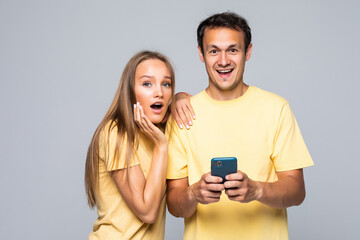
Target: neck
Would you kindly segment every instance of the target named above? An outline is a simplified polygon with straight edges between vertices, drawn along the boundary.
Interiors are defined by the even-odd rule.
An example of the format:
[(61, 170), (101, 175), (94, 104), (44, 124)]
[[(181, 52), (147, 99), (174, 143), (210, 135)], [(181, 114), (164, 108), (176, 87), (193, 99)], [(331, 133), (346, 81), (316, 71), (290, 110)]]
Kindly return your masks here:
[(245, 94), (245, 93), (249, 87), (249, 86), (242, 82), (235, 88), (230, 90), (222, 90), (212, 85), (209, 85), (205, 90), (208, 95), (213, 99), (219, 101), (226, 101), (235, 99), (240, 97)]

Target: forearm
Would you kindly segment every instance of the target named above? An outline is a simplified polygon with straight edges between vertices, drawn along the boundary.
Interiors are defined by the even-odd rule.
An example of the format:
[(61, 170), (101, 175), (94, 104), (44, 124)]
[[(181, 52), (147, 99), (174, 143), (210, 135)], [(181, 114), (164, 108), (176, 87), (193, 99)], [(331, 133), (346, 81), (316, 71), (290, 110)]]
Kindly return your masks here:
[(300, 205), (303, 201), (305, 197), (305, 189), (304, 182), (302, 176), (302, 171), (301, 173), (301, 178), (297, 177), (298, 176), (289, 175), (282, 177), (277, 181), (272, 183), (264, 182), (256, 182), (258, 185), (258, 198), (257, 200), (271, 207), (282, 209), (280, 208), (286, 208), (291, 206)]
[(198, 202), (197, 202), (192, 190), (192, 186), (188, 186), (186, 187), (170, 188), (168, 189), (167, 198), (167, 203), (169, 212), (176, 217), (181, 217), (186, 218), (192, 216), (196, 211)]
[(166, 188), (166, 180), (167, 158), (167, 144), (162, 146), (154, 148), (151, 165), (150, 168), (149, 173), (146, 180), (143, 193), (143, 198), (144, 209), (148, 214), (152, 216), (157, 215), (160, 204)]
[(161, 148), (154, 148), (151, 165), (146, 180), (140, 165), (138, 165), (125, 169), (114, 172), (114, 178), (119, 191), (123, 197), (127, 204), (138, 218), (147, 223), (152, 223), (156, 221), (159, 207), (166, 188), (166, 179), (167, 157), (167, 144)]

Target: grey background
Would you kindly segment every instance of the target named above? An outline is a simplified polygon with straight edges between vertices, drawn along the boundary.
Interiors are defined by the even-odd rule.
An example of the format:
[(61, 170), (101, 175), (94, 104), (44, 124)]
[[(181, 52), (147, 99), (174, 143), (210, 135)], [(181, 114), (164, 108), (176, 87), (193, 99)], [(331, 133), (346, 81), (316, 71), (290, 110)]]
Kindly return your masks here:
[[(360, 40), (359, 28), (360, 22), (358, 1), (211, 1), (64, 1), (19, 1), (1, 0), (0, 5), (0, 133), (1, 163), (0, 186), (0, 225), (1, 239), (86, 239), (96, 218), (96, 213), (87, 207), (83, 184), (85, 156), (90, 139), (112, 100), (124, 65), (133, 54), (142, 49), (159, 50), (171, 58), (176, 68), (177, 91), (185, 91), (194, 94), (205, 88), (207, 83), (205, 68), (197, 57), (195, 29), (201, 20), (214, 13), (229, 10), (235, 11), (247, 18), (252, 29), (254, 49), (252, 57), (246, 66), (245, 82), (276, 93), (288, 99), (296, 116), (310, 152), (316, 165), (305, 170), (307, 197), (302, 206), (289, 208), (290, 239), (360, 239), (358, 200), (360, 196), (358, 179), (360, 139), (359, 128), (360, 116), (358, 103)], [(166, 239), (182, 239), (183, 221), (167, 214)]]

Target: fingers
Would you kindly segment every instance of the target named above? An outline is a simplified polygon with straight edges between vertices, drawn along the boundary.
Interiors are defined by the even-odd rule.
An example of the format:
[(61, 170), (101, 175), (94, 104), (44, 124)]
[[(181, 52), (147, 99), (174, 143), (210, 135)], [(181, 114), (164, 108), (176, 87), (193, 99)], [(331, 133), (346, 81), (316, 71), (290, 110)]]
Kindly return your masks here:
[(233, 180), (242, 181), (247, 178), (247, 175), (239, 170), (235, 173), (230, 174), (225, 177), (226, 180), (229, 181)]
[(225, 194), (228, 196), (229, 200), (237, 201), (242, 202), (248, 202), (248, 192), (249, 190), (247, 186), (247, 182), (245, 181), (241, 181), (238, 180), (234, 181), (226, 181), (224, 184), (225, 190)]
[(202, 184), (203, 188), (205, 188), (209, 191), (220, 191), (220, 192), (224, 190), (225, 188), (223, 184), (222, 183), (222, 177), (212, 176), (210, 172), (208, 173), (207, 173), (202, 176), (202, 180), (203, 180), (201, 184)]
[(151, 122), (149, 118), (146, 116), (142, 107), (139, 103), (135, 104), (134, 105), (134, 119), (137, 124), (142, 132), (143, 132), (150, 141), (153, 142), (155, 147), (159, 146), (163, 146), (167, 144), (167, 140), (163, 132)]
[(190, 129), (190, 127), (192, 124), (191, 117), (189, 113), (185, 108), (187, 109), (186, 106), (182, 106), (178, 105), (172, 112), (173, 115), (175, 120), (180, 128), (183, 128), (184, 125), (187, 128), (185, 129)]
[(251, 201), (246, 198), (246, 194), (234, 195), (235, 196), (230, 195), (227, 193), (226, 193), (228, 197), (229, 200), (236, 201), (243, 203), (246, 203)]
[(230, 200), (237, 201), (244, 203), (252, 201), (258, 199), (257, 192), (258, 187), (259, 189), (259, 184), (255, 181), (251, 180), (246, 174), (238, 170), (238, 172), (236, 173), (230, 174), (226, 176), (227, 181), (224, 184), (225, 190), (226, 188), (225, 192)]
[(176, 122), (180, 129), (181, 128), (182, 130), (183, 126), (183, 122), (182, 122), (180, 117), (176, 109), (175, 109), (171, 111), (174, 118)]
[(222, 179), (218, 177), (213, 176), (212, 177), (210, 173), (206, 173), (201, 177), (200, 181), (191, 186), (195, 197), (198, 203), (207, 204), (217, 202), (220, 200), (221, 192), (225, 189), (223, 184), (221, 183)]
[(193, 120), (197, 119), (196, 118), (196, 116), (191, 104), (190, 105), (190, 101), (188, 101), (187, 103), (186, 101), (186, 106), (188, 111), (189, 111), (191, 115)]
[(247, 181), (243, 181), (235, 180), (233, 181), (226, 181), (224, 184), (224, 188), (227, 189), (233, 189), (238, 188), (238, 189), (242, 188), (246, 188), (247, 186)]
[(142, 130), (143, 131), (148, 131), (152, 128), (149, 126), (153, 125), (149, 119), (148, 119), (144, 113), (144, 112), (140, 104), (138, 103), (136, 104), (134, 104), (134, 117), (135, 121)]
[(221, 196), (221, 191), (219, 192), (213, 192), (207, 191), (203, 191), (202, 196), (202, 197), (201, 201), (199, 201), (200, 203), (205, 204), (214, 203), (219, 201)]
[(202, 176), (202, 180), (203, 179), (205, 183), (209, 184), (214, 183), (219, 184), (217, 183), (222, 183), (223, 179), (220, 177), (211, 175), (211, 173), (209, 172), (205, 174)]
[(226, 189), (225, 192), (229, 197), (233, 197), (244, 196), (245, 198), (246, 194), (247, 196), (248, 190), (247, 188), (229, 188), (231, 189)]
[(187, 106), (183, 106), (181, 110), (182, 110), (182, 114), (180, 114), (181, 119), (185, 125), (188, 130), (193, 123), (192, 122), (192, 118), (188, 109)]
[[(195, 184), (192, 186), (192, 190), (197, 202), (204, 204), (207, 204), (217, 202), (220, 200), (221, 192), (224, 186), (220, 187), (218, 191), (212, 191), (208, 189), (212, 187), (210, 186), (203, 186), (205, 185), (201, 183), (199, 184)], [(213, 184), (216, 185), (221, 185), (223, 184)]]
[(152, 129), (150, 128), (155, 127), (153, 123), (149, 120), (145, 114), (143, 109), (141, 105), (139, 103), (140, 115), (143, 121), (144, 126), (148, 129)]
[(190, 99), (191, 95), (184, 93), (180, 92), (182, 93), (177, 93), (175, 97), (175, 102), (172, 104), (171, 109), (172, 114), (179, 127), (183, 128), (184, 125), (188, 130), (192, 125), (192, 120), (195, 119), (195, 114), (190, 102)]
[(227, 181), (224, 182), (224, 186), (226, 189), (230, 189), (241, 188), (247, 187), (247, 175), (239, 170), (235, 173), (230, 174), (225, 177)]
[(139, 108), (137, 104), (134, 104), (134, 118), (135, 122), (139, 125), (139, 128), (141, 124), (140, 119), (141, 121), (140, 114)]

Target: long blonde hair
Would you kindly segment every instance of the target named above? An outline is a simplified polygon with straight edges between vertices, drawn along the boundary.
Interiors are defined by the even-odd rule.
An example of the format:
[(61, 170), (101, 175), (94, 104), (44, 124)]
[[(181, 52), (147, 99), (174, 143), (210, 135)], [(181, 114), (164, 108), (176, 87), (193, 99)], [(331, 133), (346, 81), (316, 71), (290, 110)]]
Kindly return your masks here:
[[(99, 169), (99, 163), (100, 159), (99, 152), (99, 138), (101, 131), (108, 129), (108, 138), (105, 147), (109, 147), (109, 138), (111, 130), (117, 127), (117, 140), (115, 150), (115, 159), (120, 153), (121, 143), (124, 138), (127, 142), (125, 152), (126, 160), (127, 164), (138, 147), (138, 143), (139, 129), (134, 120), (133, 111), (133, 106), (136, 102), (134, 86), (135, 73), (138, 65), (142, 62), (149, 59), (158, 59), (165, 63), (171, 75), (172, 100), (174, 96), (175, 80), (174, 71), (170, 62), (167, 57), (157, 52), (151, 51), (142, 51), (133, 56), (126, 65), (122, 74), (119, 85), (111, 105), (105, 116), (97, 128), (93, 136), (88, 149), (85, 167), (85, 188), (89, 205), (92, 209), (96, 204), (95, 194), (98, 189)], [(109, 128), (105, 127), (110, 122)], [(107, 154), (105, 158), (109, 157)], [(106, 161), (107, 159), (102, 159)]]

